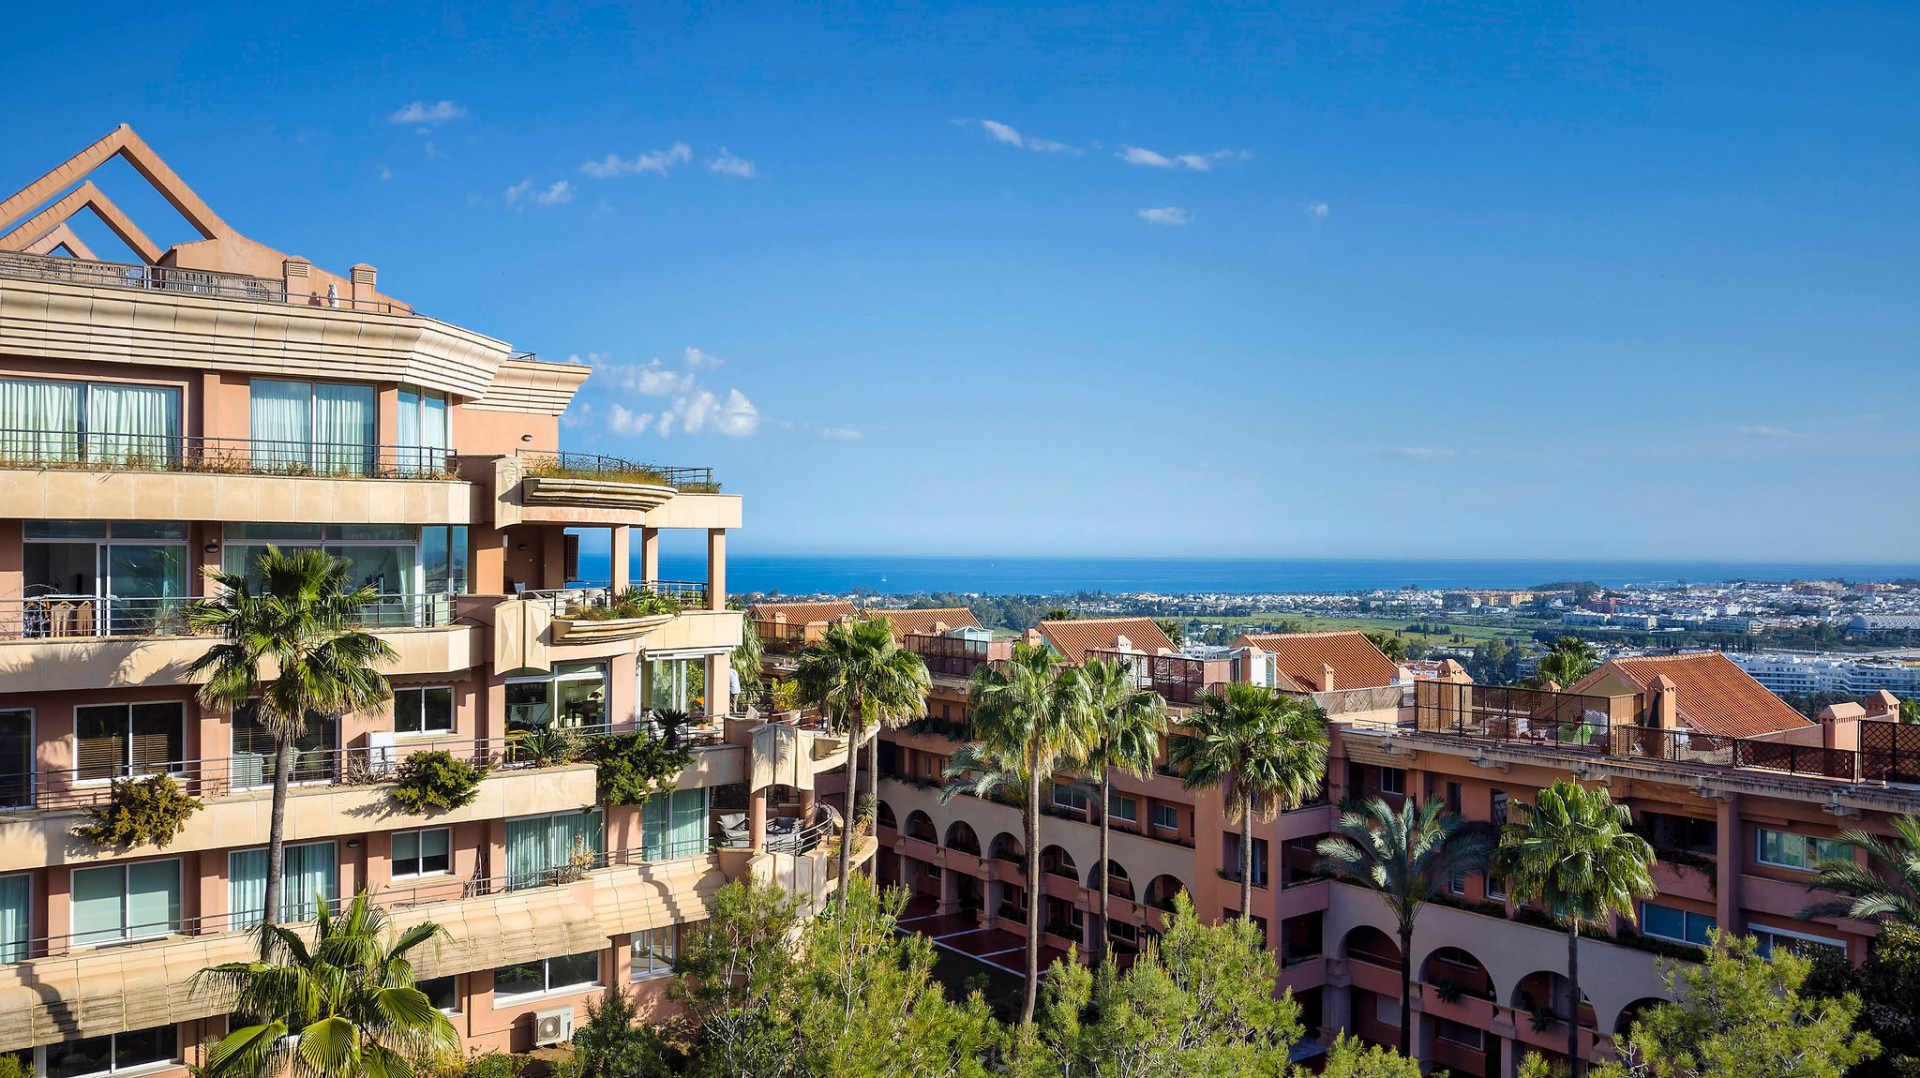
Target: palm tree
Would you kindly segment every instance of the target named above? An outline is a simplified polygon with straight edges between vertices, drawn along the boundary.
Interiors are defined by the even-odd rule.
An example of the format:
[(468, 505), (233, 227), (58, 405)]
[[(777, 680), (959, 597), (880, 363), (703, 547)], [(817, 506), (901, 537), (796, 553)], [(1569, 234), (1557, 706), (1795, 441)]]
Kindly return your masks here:
[(1541, 688), (1551, 681), (1563, 687), (1570, 686), (1591, 672), (1597, 664), (1599, 654), (1589, 642), (1571, 635), (1564, 635), (1555, 639), (1547, 652), (1538, 660), (1536, 676), (1528, 682), (1532, 687)]
[(1028, 911), (1025, 990), (1021, 1023), (1032, 1024), (1037, 996), (1041, 926), (1038, 805), (1042, 778), (1054, 775), (1070, 762), (1085, 757), (1093, 741), (1085, 683), (1077, 670), (1057, 665), (1048, 648), (1017, 642), (1010, 660), (977, 668), (970, 687), (970, 701), (975, 710), (974, 731), (986, 759), (1019, 762), (1009, 766), (1024, 778), (1026, 869)]
[(1627, 806), (1614, 803), (1605, 787), (1588, 790), (1565, 778), (1539, 792), (1533, 804), (1514, 803), (1515, 814), (1502, 831), (1497, 862), (1500, 871), (1511, 876), (1513, 895), (1532, 900), (1566, 926), (1568, 946), (1568, 1064), (1578, 1074), (1579, 1004), (1583, 996), (1579, 986), (1578, 941), (1581, 927), (1605, 925), (1611, 913), (1634, 922), (1637, 900), (1655, 893), (1649, 872), (1656, 855), (1649, 843), (1631, 830), (1631, 815)]
[(1169, 761), (1181, 771), (1186, 789), (1220, 787), (1227, 821), (1240, 826), (1241, 918), (1252, 917), (1252, 823), (1270, 821), (1281, 811), (1297, 808), (1321, 790), (1326, 771), (1328, 744), (1324, 715), (1310, 699), (1282, 695), (1260, 686), (1237, 682), (1201, 696), (1196, 708), (1169, 741)]
[(1164, 701), (1156, 691), (1139, 688), (1128, 665), (1122, 660), (1088, 660), (1081, 673), (1087, 689), (1089, 715), (1094, 726), (1091, 750), (1081, 764), (1098, 777), (1099, 809), (1099, 912), (1095, 956), (1106, 955), (1109, 935), (1111, 773), (1115, 768), (1141, 777), (1151, 772), (1165, 722)]
[(299, 934), (269, 922), (259, 925), (260, 959), (205, 967), (192, 980), (193, 991), (208, 990), (245, 1025), (234, 1029), (210, 1051), (202, 1074), (207, 1078), (257, 1078), (289, 1067), (302, 1078), (408, 1078), (416, 1061), (457, 1049), (458, 1034), (450, 1021), (415, 984), (409, 951), (443, 933), (438, 924), (423, 922), (392, 938), (385, 915), (361, 891), (347, 908), (334, 914), (321, 904), (312, 945)]
[(1446, 881), (1455, 873), (1484, 869), (1494, 849), (1494, 838), (1489, 827), (1472, 825), (1458, 815), (1446, 812), (1443, 800), (1431, 799), (1418, 806), (1409, 798), (1398, 811), (1376, 797), (1353, 811), (1342, 812), (1334, 833), (1317, 844), (1322, 869), (1345, 881), (1377, 891), (1395, 918), (1401, 954), (1401, 1053), (1411, 1053), (1412, 936), (1420, 909), (1439, 895)]
[(821, 707), (835, 729), (847, 735), (846, 792), (839, 870), (843, 897), (850, 874), (853, 839), (858, 810), (858, 751), (869, 719), (891, 722), (922, 713), (931, 680), (919, 655), (898, 648), (890, 619), (878, 617), (830, 625), (820, 640), (807, 645), (799, 654), (795, 676), (803, 702)]
[(1840, 833), (1838, 841), (1867, 852), (1867, 864), (1860, 864), (1850, 858), (1829, 858), (1821, 860), (1809, 888), (1835, 892), (1848, 898), (1811, 904), (1797, 913), (1798, 918), (1835, 917), (1894, 922), (1920, 929), (1920, 817), (1905, 814), (1891, 821), (1897, 837), (1892, 841), (1857, 829)]
[(257, 699), (256, 719), (274, 738), (275, 754), (263, 920), (270, 923), (279, 918), (286, 804), (295, 743), (311, 718), (334, 718), (376, 707), (391, 697), (390, 687), (375, 666), (399, 658), (390, 644), (356, 626), (358, 611), (381, 600), (374, 586), (349, 587), (349, 562), (312, 547), (285, 552), (270, 546), (248, 573), (226, 573), (208, 567), (204, 576), (219, 588), (217, 594), (189, 605), (187, 616), (190, 628), (222, 637), (189, 666), (189, 678), (206, 677), (197, 694), (204, 706), (232, 711)]
[(741, 643), (732, 650), (729, 657), (729, 666), (740, 682), (742, 693), (752, 700), (757, 698), (755, 690), (763, 681), (763, 645), (751, 619), (746, 622)]

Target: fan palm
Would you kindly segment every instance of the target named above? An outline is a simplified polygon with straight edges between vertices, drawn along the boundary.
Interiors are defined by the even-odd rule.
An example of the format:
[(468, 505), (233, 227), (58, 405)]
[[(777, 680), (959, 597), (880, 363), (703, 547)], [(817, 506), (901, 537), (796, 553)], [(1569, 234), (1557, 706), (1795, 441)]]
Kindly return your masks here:
[(1563, 635), (1555, 639), (1545, 654), (1538, 659), (1536, 676), (1529, 683), (1534, 687), (1544, 687), (1550, 681), (1563, 687), (1572, 685), (1592, 671), (1598, 662), (1598, 654), (1593, 645), (1578, 637)]
[(385, 916), (362, 892), (344, 909), (334, 914), (322, 904), (311, 944), (298, 933), (269, 922), (256, 927), (261, 953), (256, 961), (228, 963), (201, 969), (192, 981), (194, 991), (209, 991), (244, 1022), (211, 1049), (202, 1073), (207, 1078), (254, 1078), (288, 1069), (302, 1078), (408, 1078), (418, 1061), (456, 1049), (459, 1040), (454, 1026), (414, 984), (410, 952), (443, 932), (429, 921), (393, 936)]
[(1112, 788), (1111, 773), (1116, 769), (1141, 777), (1151, 772), (1161, 735), (1166, 727), (1164, 701), (1155, 690), (1138, 688), (1132, 671), (1124, 661), (1089, 659), (1080, 674), (1086, 685), (1088, 711), (1093, 727), (1092, 747), (1081, 764), (1097, 777), (1099, 800), (1099, 892), (1098, 934), (1095, 943), (1095, 956), (1105, 955), (1109, 936), (1110, 809)]
[(1022, 642), (1015, 645), (1010, 661), (979, 666), (968, 691), (974, 712), (974, 733), (987, 759), (1018, 762), (1010, 767), (1024, 778), (1027, 914), (1026, 978), (1021, 1023), (1032, 1024), (1037, 994), (1041, 927), (1038, 806), (1041, 780), (1087, 754), (1093, 740), (1084, 681), (1077, 670), (1057, 665), (1050, 650)]
[(1241, 682), (1205, 694), (1169, 742), (1169, 760), (1181, 773), (1186, 789), (1220, 788), (1227, 821), (1240, 827), (1240, 916), (1251, 918), (1253, 859), (1252, 828), (1254, 821), (1269, 822), (1281, 811), (1297, 808), (1318, 793), (1325, 779), (1328, 745), (1323, 712), (1309, 699), (1281, 695), (1266, 688)]
[(1897, 837), (1892, 841), (1863, 831), (1851, 830), (1839, 834), (1838, 841), (1867, 852), (1867, 863), (1863, 865), (1849, 858), (1822, 859), (1808, 888), (1830, 891), (1848, 897), (1811, 904), (1798, 913), (1798, 918), (1845, 917), (1860, 920), (1889, 921), (1920, 929), (1920, 817), (1906, 814), (1891, 821)]
[(187, 617), (192, 629), (222, 637), (188, 667), (189, 678), (204, 679), (197, 694), (204, 706), (230, 711), (256, 701), (256, 719), (273, 737), (275, 754), (263, 920), (270, 923), (279, 917), (286, 805), (295, 744), (311, 718), (334, 718), (379, 706), (392, 695), (376, 665), (398, 659), (398, 653), (384, 641), (356, 626), (359, 611), (380, 601), (380, 593), (370, 585), (354, 589), (348, 584), (349, 562), (312, 547), (284, 552), (270, 545), (249, 574), (221, 572), (209, 567), (204, 575), (219, 591), (188, 606)]
[(834, 728), (847, 736), (846, 815), (840, 847), (839, 879), (844, 883), (850, 876), (854, 829), (858, 816), (858, 752), (869, 720), (894, 722), (923, 713), (931, 679), (919, 655), (898, 648), (890, 619), (877, 617), (830, 625), (821, 639), (804, 647), (798, 657), (795, 676), (803, 703), (820, 707)]
[(729, 654), (729, 664), (741, 687), (742, 694), (757, 702), (758, 694), (757, 689), (763, 679), (763, 667), (764, 649), (753, 622), (748, 620), (740, 643)]
[(1378, 892), (1395, 918), (1401, 957), (1401, 1052), (1411, 1052), (1412, 937), (1419, 911), (1439, 894), (1444, 882), (1455, 873), (1484, 869), (1494, 850), (1494, 836), (1488, 828), (1467, 823), (1459, 815), (1446, 812), (1444, 802), (1432, 799), (1418, 806), (1410, 798), (1397, 810), (1376, 797), (1353, 811), (1343, 812), (1332, 835), (1320, 841), (1321, 867), (1335, 877)]
[(1634, 922), (1637, 900), (1655, 893), (1649, 872), (1656, 855), (1649, 843), (1631, 830), (1631, 814), (1626, 805), (1615, 804), (1606, 788), (1585, 789), (1569, 779), (1540, 790), (1533, 804), (1514, 803), (1515, 817), (1503, 828), (1497, 860), (1498, 871), (1511, 876), (1513, 895), (1532, 900), (1566, 926), (1568, 946), (1568, 1065), (1580, 1072), (1578, 1007), (1583, 996), (1579, 986), (1578, 941), (1581, 927), (1605, 925), (1611, 913)]

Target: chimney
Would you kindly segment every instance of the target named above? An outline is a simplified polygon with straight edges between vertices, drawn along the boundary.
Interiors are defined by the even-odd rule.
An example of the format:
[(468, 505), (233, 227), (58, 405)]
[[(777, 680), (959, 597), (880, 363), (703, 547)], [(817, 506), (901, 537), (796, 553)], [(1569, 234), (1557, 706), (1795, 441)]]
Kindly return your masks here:
[[(1847, 751), (1857, 751), (1859, 746), (1859, 725), (1863, 717), (1868, 717), (1868, 709), (1858, 704), (1849, 702), (1826, 706), (1819, 715), (1822, 732), (1822, 743), (1825, 748)], [(1870, 704), (1878, 704), (1878, 700), (1870, 700)], [(1897, 702), (1894, 709), (1897, 715)]]
[(944, 620), (937, 620), (933, 623), (932, 632), (937, 635), (943, 635), (949, 631), (950, 627)]
[(1650, 688), (1652, 696), (1650, 702), (1649, 711), (1655, 727), (1664, 730), (1678, 730), (1679, 724), (1677, 700), (1678, 696), (1678, 687), (1667, 675), (1659, 675), (1653, 679)]
[(289, 257), (283, 261), (283, 278), (286, 296), (290, 303), (297, 296), (304, 298), (312, 295), (310, 278), (311, 264), (305, 259)]
[(1024, 642), (1031, 647), (1045, 647), (1045, 641), (1043, 637), (1037, 629), (1030, 629), (1025, 632)]
[(1115, 649), (1121, 651), (1128, 651), (1132, 650), (1132, 644), (1128, 637), (1124, 635), (1119, 635), (1115, 637), (1114, 644)]
[(1330, 692), (1336, 690), (1335, 675), (1335, 669), (1331, 664), (1323, 663), (1321, 691)]
[(1864, 709), (1868, 718), (1885, 721), (1898, 721), (1901, 701), (1889, 691), (1882, 689), (1870, 696), (1864, 703)]
[(354, 310), (373, 309), (377, 271), (375, 267), (363, 263), (352, 266), (350, 270), (351, 294)]

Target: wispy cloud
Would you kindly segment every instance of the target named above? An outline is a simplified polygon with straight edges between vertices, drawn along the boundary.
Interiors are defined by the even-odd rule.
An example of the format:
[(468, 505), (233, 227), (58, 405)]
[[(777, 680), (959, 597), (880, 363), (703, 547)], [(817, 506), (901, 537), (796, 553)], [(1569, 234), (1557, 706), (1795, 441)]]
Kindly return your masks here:
[(1317, 201), (1304, 204), (1303, 211), (1309, 216), (1317, 220), (1326, 219), (1330, 214), (1330, 205), (1324, 201)]
[(954, 121), (962, 126), (976, 122), (994, 141), (1040, 153), (1059, 153), (1079, 155), (1084, 152), (1073, 146), (1055, 140), (1025, 136), (1011, 125), (988, 119), (981, 119), (977, 121)]
[(1159, 225), (1185, 226), (1194, 220), (1188, 210), (1180, 207), (1145, 208), (1138, 211), (1139, 217), (1146, 222)]
[(466, 115), (466, 109), (451, 100), (444, 100), (433, 103), (414, 101), (390, 114), (389, 119), (391, 123), (434, 126), (462, 118)]
[(1738, 427), (1740, 433), (1751, 436), (1773, 438), (1800, 438), (1805, 436), (1800, 432), (1780, 427), (1761, 425), (1750, 425)]
[[(746, 437), (756, 432), (763, 420), (756, 406), (737, 387), (718, 392), (702, 384), (698, 372), (719, 367), (723, 360), (695, 347), (686, 348), (680, 365), (669, 365), (656, 357), (644, 364), (609, 365), (602, 368), (594, 381), (615, 390), (650, 400), (631, 408), (615, 401), (605, 412), (605, 428), (612, 434), (626, 436), (652, 434), (666, 438), (677, 431), (688, 434), (708, 433), (731, 437)], [(582, 403), (581, 418), (591, 414), (590, 405)], [(587, 359), (597, 361), (609, 357), (590, 352)]]
[(753, 178), (755, 174), (755, 166), (754, 162), (730, 153), (725, 147), (721, 147), (718, 154), (708, 165), (709, 170), (715, 173), (744, 179)]
[(819, 432), (821, 437), (832, 440), (858, 440), (862, 434), (858, 430), (846, 428), (824, 428)]
[(1207, 153), (1189, 153), (1173, 155), (1165, 155), (1146, 148), (1123, 144), (1116, 156), (1127, 163), (1139, 166), (1166, 169), (1183, 169), (1208, 173), (1220, 162), (1236, 159), (1241, 160), (1249, 159), (1251, 155), (1248, 151), (1220, 150)]
[(1391, 447), (1383, 450), (1387, 453), (1418, 460), (1425, 460), (1450, 458), (1458, 455), (1456, 450), (1442, 447)]
[(554, 183), (534, 196), (536, 202), (543, 205), (552, 205), (564, 203), (571, 201), (573, 193), (572, 185), (567, 181), (562, 180)]
[(569, 181), (558, 181), (544, 188), (536, 190), (533, 179), (528, 178), (507, 188), (503, 197), (506, 205), (517, 210), (522, 210), (528, 201), (544, 206), (551, 206), (571, 201), (574, 191)]
[(706, 352), (696, 347), (688, 346), (684, 351), (684, 362), (689, 369), (714, 368), (723, 365), (725, 361), (720, 357)]
[(692, 150), (686, 143), (676, 142), (671, 148), (644, 152), (629, 161), (611, 153), (601, 160), (586, 161), (579, 170), (589, 178), (604, 179), (649, 172), (664, 176), (675, 166), (686, 164), (692, 160)]

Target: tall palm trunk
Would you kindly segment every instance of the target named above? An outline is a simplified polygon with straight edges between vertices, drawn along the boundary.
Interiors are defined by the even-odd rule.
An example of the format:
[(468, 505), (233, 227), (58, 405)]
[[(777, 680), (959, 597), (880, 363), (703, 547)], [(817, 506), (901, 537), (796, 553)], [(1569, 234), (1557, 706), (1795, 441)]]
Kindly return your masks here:
[(1027, 866), (1026, 880), (1028, 893), (1027, 914), (1026, 976), (1021, 1021), (1023, 1025), (1032, 1025), (1036, 1006), (1041, 932), (1043, 928), (1040, 918), (1041, 896), (1039, 829), (1040, 780), (1038, 743), (1030, 745), (1028, 755), (1028, 786), (1025, 818)]
[(1251, 864), (1252, 841), (1251, 830), (1251, 811), (1250, 798), (1243, 797), (1241, 808), (1240, 863), (1240, 902), (1242, 919), (1251, 924), (1251, 903), (1252, 897)]
[(1411, 957), (1412, 923), (1403, 923), (1399, 928), (1400, 945), (1402, 954), (1401, 967), (1401, 990), (1400, 1039), (1399, 1051), (1404, 1056), (1411, 1058), (1412, 1033), (1411, 1026), (1411, 990), (1412, 976)]
[(1568, 1030), (1568, 1059), (1569, 1073), (1576, 1078), (1585, 1071), (1579, 1056), (1579, 1040), (1580, 1034), (1579, 1011), (1581, 992), (1579, 986), (1578, 953), (1578, 921), (1570, 924), (1568, 930), (1568, 967), (1569, 971)]
[(276, 923), (279, 916), (284, 855), (284, 826), (294, 748), (292, 734), (284, 732), (276, 736), (275, 768), (270, 817), (267, 874), (263, 907), (263, 922)]
[(1094, 954), (1096, 960), (1103, 959), (1107, 953), (1110, 939), (1109, 926), (1109, 906), (1110, 882), (1108, 875), (1111, 865), (1109, 812), (1111, 801), (1111, 788), (1110, 771), (1104, 771), (1102, 777), (1099, 838), (1099, 870), (1100, 890), (1098, 898), (1098, 918)]
[(851, 857), (858, 802), (858, 746), (862, 730), (862, 718), (857, 705), (850, 718), (846, 770), (847, 789), (845, 801), (846, 808), (841, 837), (839, 863), (839, 893), (841, 904), (845, 905), (852, 862)]
[[(878, 784), (880, 778), (879, 761), (880, 740), (877, 731), (869, 749), (869, 783), (877, 806), (879, 789)], [(878, 852), (867, 868), (868, 874), (877, 881)], [(877, 835), (877, 807), (876, 808), (876, 837)]]

